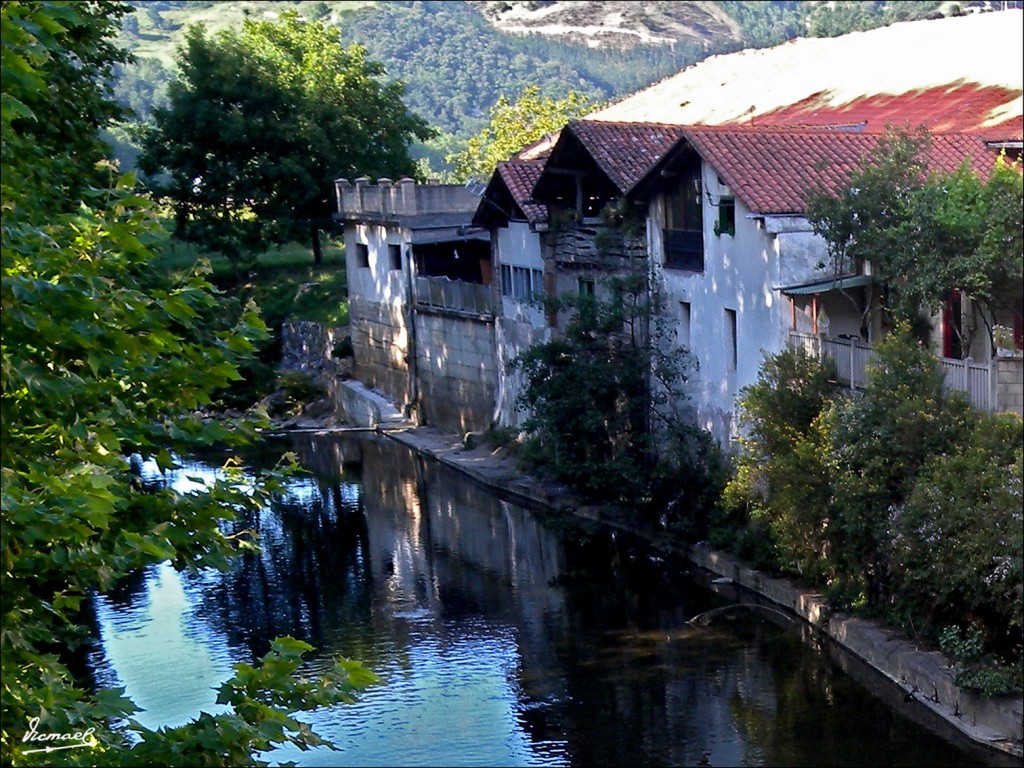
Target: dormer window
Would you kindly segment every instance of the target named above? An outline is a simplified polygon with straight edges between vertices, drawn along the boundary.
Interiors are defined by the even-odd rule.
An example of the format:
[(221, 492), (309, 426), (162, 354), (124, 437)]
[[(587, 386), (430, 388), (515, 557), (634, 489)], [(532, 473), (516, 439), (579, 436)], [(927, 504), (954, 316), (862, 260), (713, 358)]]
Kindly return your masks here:
[(670, 189), (665, 198), (665, 226), (663, 236), (666, 267), (700, 272), (704, 269), (703, 244), (702, 185), (699, 167), (694, 169), (688, 174), (684, 174), (677, 185)]

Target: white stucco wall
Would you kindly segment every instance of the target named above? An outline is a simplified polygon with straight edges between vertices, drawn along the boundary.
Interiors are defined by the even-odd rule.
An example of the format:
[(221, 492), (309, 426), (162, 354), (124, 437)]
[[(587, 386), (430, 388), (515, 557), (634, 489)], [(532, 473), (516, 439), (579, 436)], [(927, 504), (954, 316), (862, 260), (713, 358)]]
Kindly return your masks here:
[(524, 387), (524, 378), (520, 372), (511, 369), (510, 362), (533, 345), (549, 341), (551, 337), (543, 307), (538, 303), (519, 300), (511, 296), (501, 295), (501, 266), (520, 267), (543, 272), (545, 268), (542, 253), (540, 235), (525, 222), (510, 221), (507, 227), (497, 229), (495, 244), (497, 293), (500, 299), (500, 310), (495, 326), (495, 342), (498, 376), (495, 404), (494, 419), (499, 426), (517, 426), (527, 417), (517, 406), (517, 400)]
[(498, 294), (501, 300), (500, 316), (542, 328), (546, 325), (545, 314), (541, 305), (501, 295), (501, 266), (518, 267), (543, 271), (544, 266), (539, 235), (525, 222), (511, 221), (507, 227), (497, 229), (495, 261), (496, 265), (495, 274), (498, 281)]
[[(733, 193), (721, 184), (715, 171), (705, 163), (703, 171), (704, 272), (664, 268), (662, 229), (664, 225), (664, 198), (656, 197), (652, 202), (648, 223), (654, 272), (664, 294), (666, 310), (675, 320), (677, 346), (688, 346), (699, 367), (692, 373), (688, 386), (700, 425), (711, 432), (725, 448), (736, 435), (735, 402), (743, 387), (755, 383), (765, 354), (774, 354), (785, 348), (792, 319), (789, 299), (776, 290), (779, 286), (828, 278), (828, 273), (815, 267), (824, 257), (824, 243), (796, 220), (786, 223), (785, 232), (770, 232), (763, 218), (754, 218), (740, 200), (736, 198), (735, 235), (715, 234), (720, 199)], [(735, 365), (734, 361), (730, 311), (735, 317)], [(689, 305), (688, 332), (685, 326), (683, 302)]]
[[(404, 303), (406, 280), (405, 271), (408, 267), (409, 233), (396, 225), (374, 224), (350, 224), (345, 226), (346, 262), (348, 287), (350, 296), (358, 296), (370, 302), (398, 305)], [(403, 270), (390, 269), (388, 244), (398, 244), (402, 250)], [(357, 251), (359, 245), (367, 245), (369, 257), (369, 268), (360, 266)]]
[[(355, 363), (354, 376), (368, 386), (384, 393), (400, 406), (407, 405), (409, 394), (409, 373), (408, 360), (411, 336), (409, 332), (404, 270), (390, 270), (387, 243), (398, 244), (408, 240), (408, 233), (396, 225), (350, 223), (345, 226), (346, 264), (349, 295), (350, 325)], [(369, 267), (361, 267), (357, 247), (360, 243), (367, 246)], [(408, 245), (402, 245), (403, 268), (408, 269)]]

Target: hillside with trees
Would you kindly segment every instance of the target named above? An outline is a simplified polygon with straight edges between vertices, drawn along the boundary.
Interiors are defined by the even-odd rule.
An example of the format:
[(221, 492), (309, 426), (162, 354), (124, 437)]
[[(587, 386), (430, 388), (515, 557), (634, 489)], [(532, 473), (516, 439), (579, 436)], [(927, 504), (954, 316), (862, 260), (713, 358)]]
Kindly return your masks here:
[[(573, 90), (596, 105), (644, 88), (708, 56), (753, 47), (767, 47), (797, 36), (828, 36), (936, 15), (952, 15), (999, 4), (976, 2), (850, 0), (828, 3), (811, 0), (696, 2), (518, 2), (468, 1), (377, 2), (353, 0), (283, 2), (157, 0), (131, 3), (135, 12), (123, 18), (120, 42), (137, 60), (115, 67), (115, 96), (144, 122), (151, 119), (154, 104), (162, 103), (176, 71), (176, 51), (189, 27), (201, 23), (210, 34), (241, 26), (243, 20), (274, 20), (287, 10), (339, 30), (343, 43), (364, 45), (368, 59), (381, 63), (387, 79), (403, 81), (409, 109), (428, 120), (438, 133), (433, 140), (413, 146), (413, 154), (436, 172), (449, 170), (444, 158), (463, 152), (469, 139), (486, 127), (489, 112), (501, 97), (514, 103), (528, 86), (536, 86), (544, 98), (563, 99)], [(133, 162), (134, 133), (129, 126), (117, 131), (120, 159)]]

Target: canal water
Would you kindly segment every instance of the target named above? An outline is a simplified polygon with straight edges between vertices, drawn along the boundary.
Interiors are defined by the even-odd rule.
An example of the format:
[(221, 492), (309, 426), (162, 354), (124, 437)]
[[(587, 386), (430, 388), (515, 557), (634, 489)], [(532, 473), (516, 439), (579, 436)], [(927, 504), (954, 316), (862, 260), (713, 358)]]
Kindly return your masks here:
[[(751, 604), (754, 600), (623, 535), (523, 508), (383, 436), (363, 433), (331, 436), (296, 435), (272, 442), (245, 460), (253, 467), (272, 464), (283, 449), (295, 451), (312, 474), (294, 480), (287, 495), (246, 523), (258, 530), (263, 551), (240, 558), (230, 573), (179, 574), (166, 564), (149, 568), (93, 602), (100, 639), (89, 661), (99, 684), (122, 687), (142, 709), (137, 718), (150, 728), (184, 723), (202, 711), (217, 712), (214, 689), (231, 674), (231, 664), (263, 655), (274, 637), (291, 634), (318, 648), (309, 665), (312, 672), (340, 655), (360, 660), (378, 674), (381, 682), (360, 694), (358, 702), (305, 715), (317, 731), (337, 745), (338, 751), (281, 749), (262, 757), (275, 763), (292, 760), (303, 766), (976, 766), (1014, 764), (932, 726), (868, 671), (783, 614)], [(224, 457), (190, 460), (168, 481), (187, 486), (213, 474)]]

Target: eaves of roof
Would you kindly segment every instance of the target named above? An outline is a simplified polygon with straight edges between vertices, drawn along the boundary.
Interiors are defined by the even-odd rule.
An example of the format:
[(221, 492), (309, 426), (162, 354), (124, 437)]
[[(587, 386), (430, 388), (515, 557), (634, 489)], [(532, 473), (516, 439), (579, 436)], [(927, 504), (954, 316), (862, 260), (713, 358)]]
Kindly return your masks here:
[(547, 220), (548, 213), (545, 205), (533, 202), (532, 195), (533, 189), (543, 170), (543, 162), (508, 161), (498, 164), (497, 171), (509, 192), (530, 223), (536, 224)]

